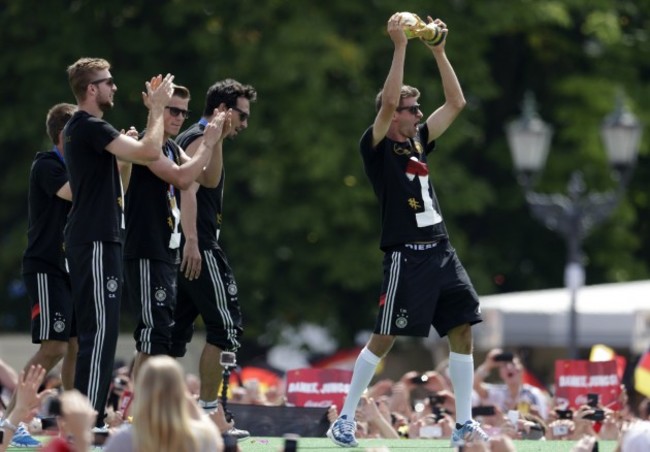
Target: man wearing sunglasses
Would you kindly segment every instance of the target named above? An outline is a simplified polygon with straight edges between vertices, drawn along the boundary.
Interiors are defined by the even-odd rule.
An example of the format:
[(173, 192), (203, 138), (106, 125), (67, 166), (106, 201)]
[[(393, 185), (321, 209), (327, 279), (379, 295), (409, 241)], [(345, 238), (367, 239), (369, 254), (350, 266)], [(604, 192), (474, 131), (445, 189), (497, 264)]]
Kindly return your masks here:
[[(199, 370), (201, 384), (199, 404), (208, 412), (217, 410), (218, 390), (221, 383), (223, 369), (220, 363), (221, 351), (235, 352), (240, 347), (239, 338), (243, 330), (236, 282), (225, 255), (218, 242), (222, 222), (224, 181), (225, 177), (221, 152), (215, 152), (212, 159), (219, 159), (218, 185), (215, 189), (197, 182), (181, 193), (181, 208), (183, 235), (185, 242), (178, 284), (178, 300), (172, 332), (172, 356), (185, 356), (187, 344), (192, 340), (195, 320), (200, 314), (206, 326), (206, 342), (200, 359)], [(227, 134), (232, 138), (248, 126), (251, 102), (255, 101), (257, 94), (254, 88), (232, 79), (227, 79), (217, 82), (208, 89), (202, 118), (177, 137), (176, 141), (191, 155), (196, 151), (205, 126), (214, 116), (216, 111), (229, 112)], [(249, 436), (248, 432), (220, 425), (221, 429), (240, 439)], [(219, 410), (220, 418), (224, 413)]]
[(88, 397), (98, 414), (97, 427), (104, 430), (105, 408), (111, 381), (119, 327), (119, 315), (123, 278), (122, 240), (124, 231), (123, 194), (117, 159), (137, 163), (148, 163), (160, 158), (163, 139), (163, 112), (171, 97), (173, 76), (158, 76), (145, 83), (146, 91), (142, 96), (149, 110), (147, 132), (140, 142), (122, 133), (101, 118), (112, 108), (117, 87), (110, 72), (110, 63), (100, 58), (82, 58), (67, 68), (70, 85), (79, 107), (64, 129), (64, 153), (72, 195), (72, 206), (65, 229), (65, 250), (69, 265), (74, 311), (76, 316), (79, 348), (75, 376), (75, 387)]
[[(384, 252), (384, 274), (379, 300), (379, 310), (373, 334), (357, 358), (349, 391), (339, 417), (331, 426), (326, 435), (341, 447), (356, 447), (354, 416), (360, 397), (372, 379), (379, 361), (389, 352), (397, 336), (428, 337), (432, 325), (441, 336), (448, 336), (450, 348), (449, 369), (456, 399), (456, 428), (452, 434), (452, 446), (462, 446), (468, 439), (487, 441), (487, 436), (476, 422), (471, 419), (471, 404), (473, 369), (471, 326), (481, 321), (478, 297), (449, 240), (438, 203), (429, 176), (427, 154), (435, 148), (436, 139), (444, 133), (465, 106), (464, 95), (454, 71), (445, 54), (446, 38), (436, 45), (425, 44), (435, 59), (441, 79), (445, 102), (426, 118), (418, 105), (420, 93), (416, 88), (403, 84), (404, 64), (408, 40), (403, 30), (402, 16), (397, 12), (388, 20), (387, 31), (394, 44), (394, 53), (390, 69), (382, 90), (376, 97), (376, 117), (373, 124), (364, 133), (360, 141), (360, 149), (365, 171), (379, 202), (382, 222), (380, 247)], [(447, 35), (447, 27), (441, 20), (429, 18)]]
[(138, 370), (147, 358), (153, 355), (170, 354), (173, 313), (176, 303), (176, 292), (181, 238), (180, 229), (179, 191), (190, 187), (195, 180), (208, 187), (216, 187), (221, 168), (216, 159), (211, 158), (216, 149), (221, 147), (223, 126), (226, 116), (225, 112), (216, 113), (206, 127), (205, 132), (193, 156), (189, 157), (171, 138), (177, 135), (189, 113), (190, 92), (186, 87), (174, 85), (172, 97), (164, 109), (163, 117), (164, 131), (163, 157), (146, 165), (133, 165), (129, 185), (126, 195), (126, 234), (124, 251), (125, 269), (125, 294), (136, 316), (137, 325), (134, 334), (137, 352), (133, 370), (133, 379), (137, 377)]

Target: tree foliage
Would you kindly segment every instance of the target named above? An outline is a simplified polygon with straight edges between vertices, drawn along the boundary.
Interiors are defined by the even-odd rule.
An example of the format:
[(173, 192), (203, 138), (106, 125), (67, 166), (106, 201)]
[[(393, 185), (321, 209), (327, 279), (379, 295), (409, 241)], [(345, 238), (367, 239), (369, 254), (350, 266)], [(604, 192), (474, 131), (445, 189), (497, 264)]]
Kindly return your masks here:
[[(649, 56), (650, 4), (647, 0), (483, 1), (412, 2), (331, 0), (327, 2), (162, 0), (61, 1), (5, 0), (0, 3), (0, 92), (4, 107), (0, 127), (0, 184), (5, 206), (0, 212), (0, 286), (6, 291), (0, 317), (1, 330), (27, 328), (28, 313), (24, 297), (9, 288), (20, 276), (21, 255), (25, 245), (27, 176), (34, 152), (49, 147), (44, 130), (44, 114), (53, 103), (73, 101), (64, 69), (81, 56), (101, 56), (111, 61), (118, 89), (115, 109), (105, 117), (117, 127), (144, 126), (146, 115), (140, 96), (144, 81), (155, 74), (170, 72), (193, 92), (191, 121), (199, 118), (206, 88), (219, 78), (232, 77), (257, 87), (260, 99), (253, 106), (249, 130), (225, 145), (226, 186), (223, 243), (237, 277), (249, 338), (307, 320), (326, 325), (345, 343), (358, 329), (372, 327), (381, 276), (378, 208), (361, 166), (357, 139), (374, 118), (374, 96), (383, 84), (394, 50), (385, 30), (389, 15), (403, 9), (444, 19), (450, 30), (447, 52), (468, 98), (468, 107), (441, 140), (432, 162), (432, 175), (452, 239), (480, 294), (562, 286), (565, 250), (561, 239), (531, 218), (514, 177), (503, 125), (518, 115), (525, 90), (536, 93), (541, 116), (556, 128), (548, 163), (536, 189), (563, 193), (570, 172), (580, 167), (591, 189), (603, 191), (613, 187), (598, 129), (601, 119), (612, 110), (617, 89), (625, 91), (627, 104), (645, 124), (650, 111)], [(623, 204), (585, 242), (588, 284), (647, 278), (650, 249), (648, 144), (643, 139), (637, 171)], [(435, 109), (443, 100), (437, 69), (428, 49), (415, 40), (408, 45), (405, 82), (420, 87), (425, 111)]]

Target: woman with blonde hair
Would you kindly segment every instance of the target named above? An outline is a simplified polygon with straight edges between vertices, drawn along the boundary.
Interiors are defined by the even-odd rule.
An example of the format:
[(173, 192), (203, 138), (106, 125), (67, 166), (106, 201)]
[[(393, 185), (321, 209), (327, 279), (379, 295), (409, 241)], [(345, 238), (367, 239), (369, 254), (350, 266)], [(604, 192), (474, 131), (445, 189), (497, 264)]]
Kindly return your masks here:
[(175, 360), (167, 356), (153, 356), (145, 362), (138, 373), (132, 408), (133, 424), (121, 429), (109, 437), (104, 452), (120, 451), (159, 452), (212, 452), (222, 450), (223, 444), (219, 430), (213, 422), (203, 413), (189, 393), (184, 378), (182, 368)]

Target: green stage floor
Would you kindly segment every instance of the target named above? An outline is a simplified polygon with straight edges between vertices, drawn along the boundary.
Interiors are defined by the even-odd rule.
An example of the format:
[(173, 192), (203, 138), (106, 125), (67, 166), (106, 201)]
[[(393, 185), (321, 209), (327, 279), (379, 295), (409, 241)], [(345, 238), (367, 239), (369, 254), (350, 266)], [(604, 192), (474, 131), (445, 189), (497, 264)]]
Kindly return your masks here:
[[(367, 448), (387, 447), (389, 451), (404, 452), (412, 451), (416, 452), (423, 451), (450, 451), (449, 440), (383, 440), (377, 439), (359, 440), (360, 447), (353, 449), (336, 447), (328, 438), (298, 438), (298, 451), (307, 451), (312, 452), (341, 450), (339, 451), (354, 450), (362, 451)], [(515, 441), (517, 452), (569, 452), (575, 442), (571, 441)], [(238, 443), (242, 452), (282, 452), (283, 438), (265, 437), (254, 437)], [(599, 452), (614, 452), (616, 441), (599, 441)], [(22, 448), (9, 448), (10, 451), (29, 451), (38, 449)], [(49, 437), (39, 437), (39, 439), (47, 441)], [(101, 451), (100, 447), (94, 450)]]

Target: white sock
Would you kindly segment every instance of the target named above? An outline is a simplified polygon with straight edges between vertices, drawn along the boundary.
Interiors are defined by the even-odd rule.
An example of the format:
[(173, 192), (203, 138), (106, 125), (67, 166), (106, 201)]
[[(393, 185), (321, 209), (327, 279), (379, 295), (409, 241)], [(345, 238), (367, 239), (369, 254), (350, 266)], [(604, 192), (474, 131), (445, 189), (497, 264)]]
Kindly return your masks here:
[(381, 358), (378, 357), (364, 346), (357, 359), (354, 368), (350, 388), (347, 395), (342, 409), (339, 415), (346, 415), (348, 420), (353, 420), (355, 416), (355, 412), (361, 396), (370, 383)]
[(467, 421), (471, 419), (471, 402), (473, 387), (474, 368), (473, 355), (467, 355), (450, 352), (449, 359), (449, 372), (452, 383), (455, 396), (456, 413), (456, 422), (462, 425)]
[(205, 411), (207, 412), (211, 412), (217, 410), (218, 406), (218, 399), (211, 401), (206, 401), (199, 399), (198, 403), (201, 408)]

